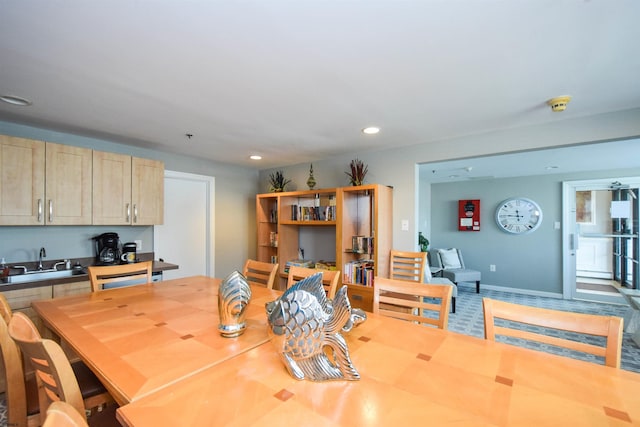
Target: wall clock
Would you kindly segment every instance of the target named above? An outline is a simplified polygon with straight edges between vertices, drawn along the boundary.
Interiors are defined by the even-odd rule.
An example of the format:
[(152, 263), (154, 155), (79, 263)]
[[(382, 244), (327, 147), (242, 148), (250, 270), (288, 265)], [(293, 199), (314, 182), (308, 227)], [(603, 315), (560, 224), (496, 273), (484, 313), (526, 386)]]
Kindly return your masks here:
[(529, 199), (520, 197), (516, 197), (507, 199), (500, 203), (496, 209), (495, 218), (500, 229), (508, 233), (515, 234), (524, 234), (532, 232), (540, 226), (543, 216), (540, 206), (535, 202)]

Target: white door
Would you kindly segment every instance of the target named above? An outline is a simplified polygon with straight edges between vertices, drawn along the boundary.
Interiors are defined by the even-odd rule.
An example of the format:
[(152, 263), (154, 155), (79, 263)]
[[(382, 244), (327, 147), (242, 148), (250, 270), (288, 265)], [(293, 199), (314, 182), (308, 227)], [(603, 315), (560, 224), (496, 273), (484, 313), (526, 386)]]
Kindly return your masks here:
[(190, 174), (170, 171), (165, 171), (164, 224), (154, 226), (154, 250), (156, 259), (163, 259), (167, 262), (179, 265), (179, 269), (165, 271), (162, 279), (168, 279), (198, 275), (214, 277), (215, 273), (214, 264), (214, 191), (215, 177)]

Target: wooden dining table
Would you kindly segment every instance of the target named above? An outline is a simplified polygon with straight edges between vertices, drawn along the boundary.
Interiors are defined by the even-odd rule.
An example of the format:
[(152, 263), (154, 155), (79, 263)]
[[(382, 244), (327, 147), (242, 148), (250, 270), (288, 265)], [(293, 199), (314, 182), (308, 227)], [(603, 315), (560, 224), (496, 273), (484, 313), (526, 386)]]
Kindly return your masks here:
[[(360, 373), (360, 381), (296, 381), (285, 368), (276, 349), (267, 338), (264, 302), (277, 296), (277, 292), (255, 289), (250, 308), (250, 327), (245, 334), (233, 339), (221, 338), (216, 330), (217, 318), (196, 313), (214, 313), (215, 309), (201, 299), (203, 295), (214, 296), (215, 279), (187, 278), (145, 285), (152, 289), (113, 290), (114, 304), (100, 303), (102, 296), (65, 298), (33, 305), (47, 324), (64, 338), (113, 390), (121, 390), (117, 417), (124, 426), (259, 426), (282, 425), (317, 426), (391, 426), (400, 425), (469, 426), (619, 426), (640, 425), (640, 374), (411, 323), (367, 313), (368, 320), (344, 334), (353, 364)], [(174, 339), (165, 345), (160, 338), (143, 337), (155, 328), (178, 330), (178, 335), (202, 345), (211, 358), (191, 357), (192, 347), (184, 348)], [(136, 333), (138, 317), (151, 318), (155, 327), (145, 325)], [(161, 373), (147, 364), (179, 369), (170, 375)], [(159, 295), (165, 306), (153, 303), (149, 293)], [(116, 372), (123, 367), (136, 381)], [(124, 304), (122, 318), (112, 313)], [(124, 351), (130, 343), (136, 346), (134, 350)], [(146, 295), (136, 303), (134, 295)], [(177, 313), (192, 312), (194, 317)], [(113, 324), (118, 332), (110, 331)]]
[(220, 279), (197, 276), (112, 289), (93, 293), (33, 302), (32, 306), (47, 328), (82, 359), (97, 375), (119, 405), (123, 405), (232, 357), (267, 341), (266, 320), (264, 304), (277, 298), (279, 292), (252, 286), (252, 297), (246, 313), (246, 329), (241, 339), (223, 338), (218, 331), (219, 319), (217, 298)]

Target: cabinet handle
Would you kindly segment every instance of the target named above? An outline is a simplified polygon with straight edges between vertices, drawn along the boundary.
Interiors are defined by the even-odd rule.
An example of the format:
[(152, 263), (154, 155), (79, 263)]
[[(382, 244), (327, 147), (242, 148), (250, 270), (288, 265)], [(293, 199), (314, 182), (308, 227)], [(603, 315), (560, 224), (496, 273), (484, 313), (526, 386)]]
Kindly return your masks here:
[(49, 200), (49, 223), (52, 223), (53, 221), (53, 204), (52, 200)]
[(134, 209), (133, 208), (134, 213), (133, 222), (136, 223), (137, 223), (138, 212), (137, 209), (137, 204), (135, 204), (133, 205)]
[(42, 218), (43, 209), (42, 208), (42, 199), (38, 199), (37, 204), (37, 222), (41, 222)]
[(130, 204), (127, 203), (126, 206), (126, 222), (129, 223), (130, 221)]

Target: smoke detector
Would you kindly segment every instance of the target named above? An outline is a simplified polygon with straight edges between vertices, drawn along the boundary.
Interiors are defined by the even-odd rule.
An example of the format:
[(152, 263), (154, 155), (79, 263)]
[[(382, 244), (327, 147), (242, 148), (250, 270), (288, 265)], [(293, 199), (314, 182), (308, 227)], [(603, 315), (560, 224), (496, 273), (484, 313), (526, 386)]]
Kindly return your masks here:
[(571, 96), (566, 95), (568, 96), (562, 96), (553, 98), (548, 101), (548, 105), (550, 105), (553, 112), (560, 112), (565, 110), (567, 106), (571, 99)]

